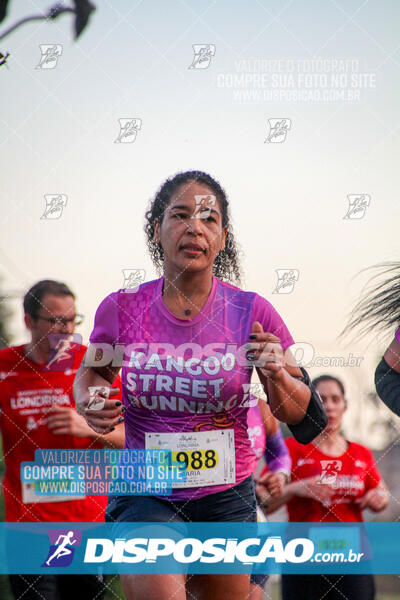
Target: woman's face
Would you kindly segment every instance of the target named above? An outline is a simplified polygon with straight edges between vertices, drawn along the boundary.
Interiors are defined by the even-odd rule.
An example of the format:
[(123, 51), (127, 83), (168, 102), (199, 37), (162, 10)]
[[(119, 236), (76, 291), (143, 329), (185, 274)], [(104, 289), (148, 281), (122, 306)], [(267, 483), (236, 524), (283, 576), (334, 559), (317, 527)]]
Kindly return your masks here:
[(328, 418), (328, 424), (325, 431), (336, 431), (340, 429), (344, 413), (346, 409), (346, 402), (339, 386), (337, 382), (332, 380), (319, 382), (316, 388), (322, 399), (323, 405)]
[(154, 239), (161, 244), (164, 252), (166, 268), (172, 268), (179, 272), (196, 272), (211, 269), (217, 254), (224, 249), (227, 230), (222, 228), (222, 212), (217, 198), (212, 190), (204, 184), (193, 181), (188, 181), (180, 186), (173, 196), (165, 211), (161, 226), (156, 220)]

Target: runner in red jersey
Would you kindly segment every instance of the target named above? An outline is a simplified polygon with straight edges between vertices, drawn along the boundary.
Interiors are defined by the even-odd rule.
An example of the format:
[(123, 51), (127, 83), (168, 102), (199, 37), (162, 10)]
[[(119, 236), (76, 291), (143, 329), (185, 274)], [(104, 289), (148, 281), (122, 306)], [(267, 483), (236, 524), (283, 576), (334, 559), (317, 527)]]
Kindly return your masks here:
[[(309, 486), (310, 495), (294, 495), (287, 503), (289, 521), (300, 522), (356, 522), (363, 521), (362, 509), (363, 505), (360, 501), (367, 492), (377, 487), (381, 480), (372, 452), (366, 447), (354, 442), (348, 442), (347, 447), (343, 453), (334, 458), (321, 450), (314, 443), (304, 446), (299, 445), (293, 437), (286, 441), (293, 462), (292, 475), (292, 481)], [(329, 486), (328, 496), (317, 500), (321, 483)], [(314, 486), (318, 485), (317, 496), (313, 494)], [(309, 483), (305, 484), (306, 479)]]
[[(54, 362), (52, 366), (55, 370), (47, 370), (47, 366), (38, 364), (25, 355), (24, 345), (0, 349), (0, 390), (1, 412), (0, 421), (6, 472), (3, 482), (3, 490), (5, 499), (6, 521), (47, 521), (51, 522), (72, 521), (104, 521), (106, 496), (79, 496), (79, 500), (66, 500), (54, 495), (49, 501), (41, 501), (41, 496), (35, 495), (29, 483), (23, 485), (20, 479), (20, 464), (24, 461), (34, 461), (34, 450), (50, 448), (91, 449), (104, 448), (104, 442), (89, 428), (84, 420), (74, 409), (75, 405), (72, 394), (72, 383), (86, 350), (84, 346), (72, 344), (69, 352), (71, 365), (65, 372), (59, 361)], [(55, 422), (60, 425), (57, 429), (51, 430)]]
[[(24, 297), (25, 322), (31, 334), (31, 343), (0, 349), (0, 423), (6, 472), (3, 482), (3, 489), (5, 501), (6, 521), (51, 522), (103, 522), (107, 496), (79, 496), (74, 499), (54, 495), (46, 497), (35, 494), (32, 484), (20, 480), (20, 463), (26, 461), (34, 461), (34, 452), (39, 449), (56, 448), (77, 449), (102, 448), (106, 445), (122, 448), (124, 436), (121, 425), (106, 437), (97, 435), (76, 411), (72, 392), (73, 380), (87, 349), (81, 344), (67, 342), (81, 316), (76, 315), (73, 293), (63, 284), (48, 280), (36, 284)], [(58, 598), (56, 586), (62, 580), (63, 589), (72, 593), (77, 589), (84, 589), (87, 598), (102, 598), (102, 585), (95, 576), (49, 576), (13, 575), (10, 580), (14, 595), (26, 599)]]
[[(321, 396), (328, 418), (328, 426), (313, 442), (306, 445), (300, 445), (292, 437), (286, 441), (292, 460), (291, 483), (287, 485), (282, 496), (277, 499), (267, 499), (268, 505), (265, 512), (272, 512), (286, 502), (290, 522), (359, 522), (364, 520), (362, 511), (367, 508), (375, 512), (381, 511), (388, 505), (389, 493), (381, 478), (371, 451), (363, 445), (348, 441), (340, 432), (343, 417), (347, 404), (344, 387), (340, 380), (332, 376), (324, 375), (314, 380), (313, 384)], [(318, 600), (322, 597), (326, 600), (371, 600), (376, 596), (373, 575), (322, 575), (282, 575), (282, 600), (294, 599), (299, 600)]]

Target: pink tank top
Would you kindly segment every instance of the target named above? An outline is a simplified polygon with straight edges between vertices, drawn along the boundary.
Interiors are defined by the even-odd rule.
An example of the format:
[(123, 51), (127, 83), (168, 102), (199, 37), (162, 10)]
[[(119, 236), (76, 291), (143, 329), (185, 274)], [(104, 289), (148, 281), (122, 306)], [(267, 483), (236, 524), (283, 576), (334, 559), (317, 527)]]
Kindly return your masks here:
[[(178, 318), (169, 311), (162, 298), (163, 277), (142, 284), (135, 293), (122, 289), (107, 296), (97, 309), (94, 328), (90, 337), (90, 343), (124, 344), (124, 363), (121, 374), (125, 415), (126, 448), (149, 448), (156, 441), (163, 445), (168, 436), (172, 439), (187, 433), (216, 432), (214, 437), (224, 441), (226, 453), (230, 454), (230, 473), (212, 484), (174, 489), (168, 498), (177, 500), (195, 498), (218, 492), (238, 484), (253, 472), (254, 454), (247, 432), (248, 392), (253, 367), (244, 366), (246, 350), (243, 345), (248, 343), (253, 321), (260, 321), (264, 330), (279, 337), (284, 350), (294, 342), (284, 322), (270, 303), (256, 293), (244, 291), (213, 276), (211, 292), (201, 312), (192, 319), (186, 320)], [(198, 475), (203, 478), (208, 474), (204, 471)]]

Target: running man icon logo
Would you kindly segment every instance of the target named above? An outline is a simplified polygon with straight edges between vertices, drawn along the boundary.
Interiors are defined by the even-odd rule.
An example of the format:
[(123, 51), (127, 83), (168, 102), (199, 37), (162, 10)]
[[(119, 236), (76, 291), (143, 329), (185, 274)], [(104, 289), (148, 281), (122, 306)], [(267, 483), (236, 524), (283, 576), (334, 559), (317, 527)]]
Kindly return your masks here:
[(215, 195), (210, 194), (208, 195), (194, 195), (195, 201), (195, 210), (191, 218), (195, 218), (208, 219), (211, 213), (211, 208), (215, 206), (216, 202), (216, 198)]
[(278, 280), (276, 287), (272, 293), (287, 294), (291, 293), (293, 291), (295, 283), (299, 278), (299, 270), (295, 269), (276, 269)]
[(211, 59), (215, 54), (216, 48), (214, 44), (194, 44), (192, 46), (194, 53), (194, 57), (189, 69), (206, 69), (210, 66)]
[(283, 143), (286, 139), (287, 133), (291, 128), (291, 119), (285, 118), (274, 118), (272, 119), (268, 119), (269, 129), (269, 133), (264, 143)]
[(342, 470), (342, 461), (334, 459), (336, 460), (320, 460), (321, 466), (321, 475), (318, 483), (331, 485), (336, 481), (338, 473)]
[(45, 197), (46, 207), (44, 212), (41, 217), (41, 219), (48, 219), (46, 220), (54, 219), (58, 219), (61, 217), (63, 209), (67, 203), (67, 196), (63, 194), (47, 194), (43, 196)]
[(62, 334), (49, 334), (47, 337), (50, 347), (50, 359), (47, 364), (45, 368), (51, 370), (52, 365), (58, 361), (62, 362), (63, 371), (66, 366), (69, 368), (73, 365), (73, 354), (69, 352), (71, 345), (71, 341), (70, 337)]
[(122, 287), (124, 292), (136, 293), (139, 289), (139, 286), (144, 282), (145, 278), (145, 269), (122, 269), (124, 279)]
[(85, 410), (88, 411), (93, 411), (102, 410), (104, 407), (105, 401), (109, 396), (109, 389), (105, 386), (88, 386), (89, 394), (89, 400)]
[(79, 530), (65, 530), (56, 529), (52, 530), (48, 530), (47, 533), (49, 537), (50, 545), (48, 555), (41, 567), (66, 567), (70, 565), (73, 559), (75, 548), (80, 546), (81, 542), (82, 534)]
[(41, 57), (39, 63), (36, 67), (36, 69), (53, 69), (57, 66), (58, 60), (62, 53), (63, 47), (62, 45), (54, 44), (45, 44), (39, 46), (41, 53)]
[(362, 219), (365, 215), (366, 209), (370, 204), (371, 196), (367, 194), (348, 194), (347, 197), (349, 203), (348, 210), (346, 214), (342, 219)]
[(51, 371), (65, 371), (72, 368), (74, 363), (75, 355), (73, 344), (82, 345), (83, 342), (81, 334), (65, 334), (62, 333), (58, 334), (50, 334), (46, 336), (50, 347), (49, 359), (44, 369)]
[(27, 431), (29, 431), (36, 430), (38, 427), (38, 423), (39, 422), (35, 421), (34, 417), (30, 416), (29, 416), (27, 420), (27, 424), (26, 427)]
[(258, 404), (258, 399), (265, 396), (263, 385), (260, 383), (252, 383), (248, 384), (242, 384), (243, 392), (243, 398), (239, 406), (241, 407), (252, 408)]
[(119, 118), (118, 121), (120, 126), (120, 130), (117, 138), (114, 143), (132, 143), (136, 140), (137, 132), (141, 129), (142, 125), (142, 120), (139, 118)]

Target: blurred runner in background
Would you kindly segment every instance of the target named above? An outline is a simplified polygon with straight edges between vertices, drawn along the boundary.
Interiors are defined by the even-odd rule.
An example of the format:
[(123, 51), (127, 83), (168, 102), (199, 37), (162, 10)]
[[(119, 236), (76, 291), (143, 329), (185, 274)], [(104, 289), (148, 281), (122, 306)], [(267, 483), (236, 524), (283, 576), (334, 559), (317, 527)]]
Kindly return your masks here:
[[(268, 466), (267, 470), (259, 481), (265, 488), (271, 497), (277, 498), (282, 494), (285, 484), (290, 481), (291, 461), (278, 421), (273, 416), (265, 399), (250, 396), (250, 407), (247, 414), (248, 432), (255, 458), (254, 459), (253, 473), (257, 483), (256, 474), (260, 459), (264, 458)], [(251, 574), (248, 600), (262, 600), (264, 593), (264, 588), (269, 576), (265, 574)], [(261, 508), (257, 506), (258, 521), (266, 521), (265, 516)]]
[[(93, 449), (107, 446), (123, 448), (124, 432), (122, 423), (107, 435), (97, 435), (76, 411), (72, 391), (73, 381), (87, 348), (72, 340), (81, 336), (73, 336), (76, 325), (84, 318), (76, 313), (74, 294), (65, 284), (51, 280), (43, 280), (35, 284), (25, 295), (23, 304), (25, 324), (30, 333), (30, 342), (17, 346), (12, 346), (0, 350), (0, 423), (6, 472), (3, 482), (6, 521), (51, 522), (103, 522), (107, 496), (81, 496), (39, 495), (35, 493), (34, 484), (20, 481), (20, 464), (25, 461), (34, 461), (34, 451), (40, 449)], [(88, 600), (99, 600), (104, 596), (105, 588), (101, 579), (94, 575), (9, 575), (11, 587), (16, 599), (33, 600), (57, 600), (66, 598), (83, 597)]]
[[(287, 502), (289, 522), (359, 522), (364, 520), (362, 511), (367, 508), (375, 512), (381, 512), (388, 505), (389, 493), (379, 473), (372, 452), (363, 445), (348, 441), (341, 432), (342, 419), (347, 406), (343, 384), (336, 376), (324, 375), (314, 379), (313, 384), (321, 396), (328, 419), (328, 424), (324, 431), (311, 443), (301, 446), (293, 437), (286, 440), (292, 460), (291, 482), (286, 486), (281, 498), (270, 498), (260, 484), (256, 488), (262, 500), (266, 502), (266, 510), (268, 514)], [(282, 575), (282, 600), (321, 600), (344, 600), (373, 600), (375, 596), (375, 588), (373, 575), (322, 575)]]

